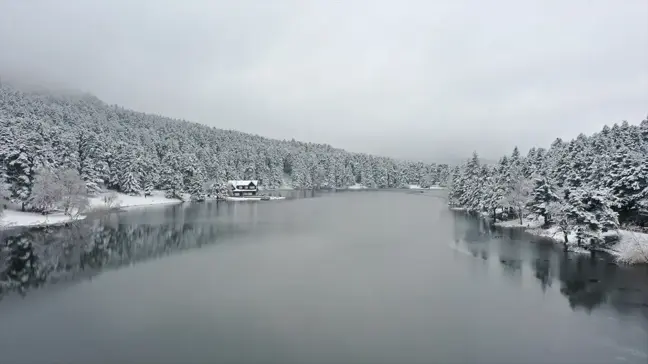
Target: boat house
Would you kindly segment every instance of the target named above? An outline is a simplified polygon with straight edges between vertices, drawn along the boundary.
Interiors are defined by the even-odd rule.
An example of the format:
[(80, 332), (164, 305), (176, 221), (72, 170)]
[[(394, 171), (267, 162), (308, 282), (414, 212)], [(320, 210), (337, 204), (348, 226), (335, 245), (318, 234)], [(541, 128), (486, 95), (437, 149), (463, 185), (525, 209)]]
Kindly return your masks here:
[(258, 191), (258, 180), (232, 180), (227, 183), (228, 190), (230, 195), (235, 196), (255, 196)]

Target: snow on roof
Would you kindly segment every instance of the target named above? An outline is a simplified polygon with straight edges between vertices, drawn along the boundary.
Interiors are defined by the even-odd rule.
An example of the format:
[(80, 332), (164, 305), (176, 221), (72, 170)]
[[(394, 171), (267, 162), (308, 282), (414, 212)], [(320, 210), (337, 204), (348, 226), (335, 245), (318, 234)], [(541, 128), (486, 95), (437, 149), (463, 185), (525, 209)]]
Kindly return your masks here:
[(248, 185), (251, 183), (255, 185), (255, 186), (258, 185), (258, 181), (256, 180), (232, 180), (228, 181), (228, 184), (236, 186), (241, 185)]

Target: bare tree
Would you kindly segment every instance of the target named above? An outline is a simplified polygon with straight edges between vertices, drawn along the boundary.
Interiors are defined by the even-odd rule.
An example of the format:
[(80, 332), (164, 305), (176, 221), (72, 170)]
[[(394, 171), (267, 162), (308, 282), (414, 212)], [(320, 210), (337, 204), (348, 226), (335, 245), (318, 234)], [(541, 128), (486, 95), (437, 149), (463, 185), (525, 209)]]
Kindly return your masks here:
[(65, 214), (69, 216), (77, 216), (88, 208), (89, 203), (86, 185), (85, 183), (79, 174), (75, 169), (66, 169), (59, 173), (60, 178), (59, 179), (62, 191), (61, 198), (61, 206), (63, 209)]
[(525, 177), (521, 170), (518, 167), (511, 175), (511, 183), (509, 192), (506, 201), (507, 205), (514, 209), (520, 220), (520, 225), (523, 225), (523, 218), (526, 207), (531, 197), (531, 194), (533, 190), (533, 184), (531, 180)]
[(120, 203), (118, 194), (115, 192), (111, 192), (103, 196), (102, 200), (106, 206), (107, 208), (111, 209), (119, 207)]
[(623, 247), (620, 252), (620, 255), (617, 260), (622, 263), (631, 264), (648, 263), (648, 240), (642, 237), (645, 235), (629, 232), (621, 236), (621, 240), (628, 240), (628, 243), (624, 245), (621, 243)]
[(572, 223), (568, 217), (565, 210), (565, 206), (558, 202), (551, 202), (547, 204), (546, 210), (549, 216), (551, 216), (557, 227), (557, 232), (561, 232), (563, 236), (564, 246), (566, 250), (569, 242), (569, 234), (573, 231), (574, 227)]
[(33, 209), (37, 210), (44, 214), (48, 214), (54, 210), (57, 204), (61, 201), (63, 192), (58, 176), (53, 171), (48, 168), (40, 168), (36, 173), (32, 190), (29, 201)]
[(30, 201), (32, 208), (45, 214), (52, 212), (55, 208), (61, 208), (67, 216), (76, 216), (85, 210), (89, 204), (85, 182), (81, 178), (77, 171), (73, 169), (68, 169), (55, 173), (47, 168), (42, 168), (38, 170), (35, 178)]

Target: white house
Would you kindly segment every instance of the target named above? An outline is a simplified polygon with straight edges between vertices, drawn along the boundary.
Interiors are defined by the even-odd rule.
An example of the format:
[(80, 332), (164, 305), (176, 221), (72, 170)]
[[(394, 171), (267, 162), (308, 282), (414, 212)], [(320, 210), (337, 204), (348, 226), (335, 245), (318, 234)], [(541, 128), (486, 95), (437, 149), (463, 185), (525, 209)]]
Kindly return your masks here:
[(233, 196), (255, 196), (258, 191), (258, 180), (230, 180), (227, 184), (228, 192)]

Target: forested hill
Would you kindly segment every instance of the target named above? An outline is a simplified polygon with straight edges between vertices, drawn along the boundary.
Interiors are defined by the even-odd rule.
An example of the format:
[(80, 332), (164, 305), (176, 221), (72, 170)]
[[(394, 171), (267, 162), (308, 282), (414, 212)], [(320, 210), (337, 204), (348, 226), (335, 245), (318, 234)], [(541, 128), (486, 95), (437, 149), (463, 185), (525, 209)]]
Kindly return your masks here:
[(451, 179), (450, 205), (489, 215), (496, 219), (508, 219), (531, 216), (543, 222), (547, 228), (552, 226), (566, 236), (576, 233), (579, 244), (602, 243), (606, 231), (615, 229), (620, 225), (648, 227), (648, 120), (644, 120), (638, 125), (631, 125), (626, 122), (604, 127), (601, 131), (590, 136), (580, 135), (575, 139), (567, 142), (557, 138), (548, 149), (534, 147), (523, 157), (516, 147), (511, 155), (503, 156), (495, 166), (481, 164), (476, 152), (464, 165), (454, 168)]
[(10, 187), (13, 199), (28, 201), (35, 173), (42, 167), (54, 170), (77, 169), (91, 193), (104, 188), (116, 189), (126, 193), (136, 194), (143, 190), (152, 188), (196, 194), (208, 187), (233, 179), (258, 179), (264, 188), (292, 187), (297, 188), (341, 188), (359, 183), (370, 188), (400, 187), (411, 184), (424, 186), (443, 183), (448, 175), (448, 166), (409, 162), (349, 152), (326, 145), (292, 141), (282, 141), (129, 110), (105, 103), (90, 95), (60, 95), (20, 91), (8, 85), (0, 85), (0, 173)]

